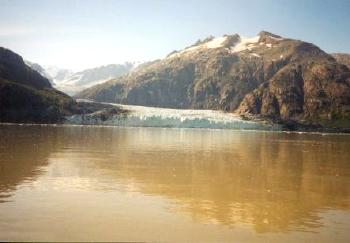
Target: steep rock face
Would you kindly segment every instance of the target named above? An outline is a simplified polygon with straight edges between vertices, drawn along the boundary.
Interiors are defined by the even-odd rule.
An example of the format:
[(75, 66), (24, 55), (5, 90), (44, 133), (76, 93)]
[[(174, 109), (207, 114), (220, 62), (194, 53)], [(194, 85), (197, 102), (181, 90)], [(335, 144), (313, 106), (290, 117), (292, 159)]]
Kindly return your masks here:
[(48, 79), (45, 78), (25, 64), (22, 57), (7, 49), (0, 47), (0, 122), (58, 122), (63, 119), (64, 115), (69, 114), (75, 105), (75, 101), (68, 96), (61, 92), (53, 89)]
[(312, 44), (300, 41), (285, 38), (266, 32), (262, 32), (254, 38), (243, 38), (236, 34), (216, 38), (210, 37), (191, 46), (181, 51), (175, 51), (171, 53), (164, 59), (143, 65), (130, 74), (83, 91), (76, 96), (80, 98), (86, 98), (100, 101), (149, 106), (177, 108), (218, 109), (236, 112), (243, 115), (257, 115), (270, 118), (284, 122), (292, 121), (309, 124), (320, 124), (330, 126), (349, 126), (350, 108), (350, 73), (347, 67), (339, 63), (331, 56)]
[(25, 60), (24, 59), (25, 64), (31, 68), (32, 69), (36, 71), (42, 76), (48, 79), (51, 85), (54, 85), (53, 79), (50, 75), (45, 69), (45, 68), (38, 64), (39, 63), (35, 63)]
[[(261, 85), (251, 93), (247, 94), (237, 110), (241, 114), (258, 114), (284, 120), (290, 120), (310, 124), (319, 124), (327, 126), (350, 126), (350, 74), (349, 69), (345, 66), (336, 62), (332, 57), (320, 51), (317, 53), (315, 47), (309, 44), (303, 44), (303, 47), (296, 50), (302, 52), (294, 54), (295, 59), (291, 61), (277, 72), (273, 77)], [(311, 55), (304, 56), (311, 51)]]
[(7, 80), (13, 80), (20, 84), (27, 85), (31, 86), (35, 88), (50, 88), (51, 86), (50, 82), (45, 78), (41, 76), (38, 72), (32, 69), (24, 63), (22, 57), (7, 49), (0, 47), (0, 78)]
[(340, 53), (335, 53), (331, 55), (340, 63), (347, 66), (350, 70), (350, 54)]

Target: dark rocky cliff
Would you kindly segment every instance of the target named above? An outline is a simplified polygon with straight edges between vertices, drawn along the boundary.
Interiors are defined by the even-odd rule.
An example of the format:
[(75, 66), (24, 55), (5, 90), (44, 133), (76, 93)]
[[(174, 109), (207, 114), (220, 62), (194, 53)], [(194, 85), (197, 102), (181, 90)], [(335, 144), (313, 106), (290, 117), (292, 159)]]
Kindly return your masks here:
[(45, 78), (25, 64), (21, 56), (7, 49), (0, 47), (0, 122), (42, 122), (49, 123), (62, 121), (65, 115), (70, 114), (76, 104), (74, 100), (65, 94), (53, 88), (52, 87), (48, 79)]

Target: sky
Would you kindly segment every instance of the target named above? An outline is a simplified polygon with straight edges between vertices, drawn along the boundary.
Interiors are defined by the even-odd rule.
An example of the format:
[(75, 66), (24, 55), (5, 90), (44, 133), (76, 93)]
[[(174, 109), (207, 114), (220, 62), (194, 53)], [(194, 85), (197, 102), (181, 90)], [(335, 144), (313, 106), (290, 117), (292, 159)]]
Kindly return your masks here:
[(97, 66), (113, 63), (122, 63), (128, 61), (147, 61), (162, 58), (174, 50), (179, 50), (211, 35), (216, 36), (238, 33), (243, 36), (251, 37), (264, 30), (287, 37), (304, 40), (315, 44), (327, 52), (343, 52), (350, 53), (350, 0), (209, 0), (176, 0), (171, 1), (163, 0), (134, 0), (128, 1), (118, 0), (0, 0), (0, 46), (8, 48), (23, 56), (27, 60), (46, 66), (53, 66), (72, 69), (76, 71)]

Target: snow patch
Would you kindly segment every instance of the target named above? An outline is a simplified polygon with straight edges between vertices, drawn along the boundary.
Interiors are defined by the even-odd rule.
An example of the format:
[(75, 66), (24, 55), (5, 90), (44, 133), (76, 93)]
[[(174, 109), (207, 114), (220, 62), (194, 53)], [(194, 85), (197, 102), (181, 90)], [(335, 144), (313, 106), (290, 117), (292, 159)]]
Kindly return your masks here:
[[(264, 45), (269, 48), (273, 47), (271, 43), (259, 42), (260, 38), (260, 35), (259, 35), (252, 37), (240, 37), (239, 42), (229, 48), (230, 53), (236, 53), (248, 50), (250, 51), (260, 46)], [(178, 57), (182, 55), (183, 54), (189, 53), (194, 51), (203, 50), (204, 48), (208, 48), (211, 49), (223, 47), (224, 42), (227, 40), (228, 36), (223, 36), (221, 37), (217, 37), (205, 43), (195, 46), (190, 47), (178, 52), (171, 54), (168, 58)], [(281, 40), (284, 38), (280, 38), (269, 36), (271, 38), (277, 40)]]
[(280, 41), (280, 40), (284, 40), (282, 39), (284, 38), (280, 37), (269, 36), (269, 38)]
[(205, 46), (206, 47), (211, 49), (216, 48), (222, 47), (223, 43), (226, 41), (227, 37), (228, 36), (222, 36), (224, 37), (219, 37), (215, 38), (212, 40), (204, 44)]
[(70, 95), (74, 95), (76, 93), (80, 91), (91, 87), (95, 85), (101, 84), (110, 80), (114, 78), (115, 77), (110, 76), (106, 78), (92, 81), (85, 84), (79, 84), (83, 75), (79, 74), (76, 74), (76, 75), (67, 80), (65, 80), (62, 82), (56, 85), (55, 84), (55, 88), (64, 92)]
[(168, 58), (178, 57), (182, 55), (181, 54), (189, 53), (194, 51), (206, 48), (211, 49), (219, 48), (223, 46), (223, 43), (227, 40), (227, 36), (221, 36), (223, 37), (218, 37), (211, 40), (210, 41), (199, 45), (186, 48), (183, 50), (179, 52), (176, 52), (168, 56)]
[(256, 47), (256, 45), (255, 44), (259, 42), (260, 36), (256, 36), (251, 38), (242, 37), (240, 38), (240, 42), (238, 42), (235, 46), (231, 47), (231, 52), (233, 53), (242, 52), (240, 51), (250, 50)]

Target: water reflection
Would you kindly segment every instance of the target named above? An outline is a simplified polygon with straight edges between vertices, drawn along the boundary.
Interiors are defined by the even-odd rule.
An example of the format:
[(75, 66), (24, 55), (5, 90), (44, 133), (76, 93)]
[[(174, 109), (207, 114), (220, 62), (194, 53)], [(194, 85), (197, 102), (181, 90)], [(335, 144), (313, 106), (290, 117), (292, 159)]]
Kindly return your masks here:
[(170, 205), (163, 210), (179, 215), (190, 215), (195, 222), (204, 223), (210, 222), (232, 227), (240, 223), (251, 225), (257, 233), (272, 232), (303, 231), (317, 232), (324, 223), (321, 214), (330, 210), (350, 211), (350, 136), (334, 135), (329, 136), (275, 133), (173, 129), (116, 128), (68, 127), (32, 127), (0, 126), (0, 133), (0, 193), (2, 201), (11, 201), (10, 194), (15, 194), (20, 186), (30, 182), (40, 181), (40, 177), (45, 178), (40, 186), (59, 191), (68, 189), (73, 190), (135, 192), (156, 197), (160, 196), (170, 201)]
[(56, 146), (57, 130), (53, 129), (47, 130), (39, 129), (31, 130), (28, 133), (24, 127), (16, 127), (0, 126), (0, 202), (6, 202), (16, 187), (27, 182), (35, 180), (44, 171), (42, 171), (48, 164), (48, 159), (52, 151)]

